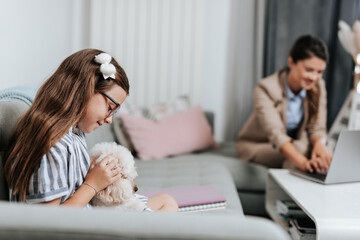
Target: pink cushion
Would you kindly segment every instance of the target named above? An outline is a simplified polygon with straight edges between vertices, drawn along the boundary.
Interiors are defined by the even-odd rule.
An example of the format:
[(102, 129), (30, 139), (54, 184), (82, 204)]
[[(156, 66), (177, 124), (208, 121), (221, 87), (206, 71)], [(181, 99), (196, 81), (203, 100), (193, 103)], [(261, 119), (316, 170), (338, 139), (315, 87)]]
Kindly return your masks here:
[(123, 122), (126, 131), (138, 155), (139, 159), (146, 160), (165, 157), (204, 149), (216, 146), (216, 143), (211, 132), (211, 128), (200, 106), (196, 106), (187, 110), (164, 118), (157, 121), (154, 121), (141, 117), (124, 114), (120, 116)]

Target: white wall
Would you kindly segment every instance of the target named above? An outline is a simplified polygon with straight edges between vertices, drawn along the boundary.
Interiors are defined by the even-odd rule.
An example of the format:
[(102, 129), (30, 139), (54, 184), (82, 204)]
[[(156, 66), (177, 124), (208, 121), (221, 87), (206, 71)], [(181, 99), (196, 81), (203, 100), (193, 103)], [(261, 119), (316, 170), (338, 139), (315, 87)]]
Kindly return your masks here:
[(57, 67), (63, 59), (71, 53), (72, 39), (72, 0), (53, 1), (33, 0), (29, 1), (25, 0), (0, 0), (0, 82), (0, 89), (6, 88), (18, 85), (40, 85)]
[(204, 37), (204, 14), (206, 0), (174, 0), (170, 1), (154, 0), (111, 0), (103, 1), (93, 0), (90, 5), (89, 38), (89, 46), (102, 49), (112, 54), (124, 68), (130, 81), (130, 97), (126, 100), (136, 104), (142, 106), (170, 100), (182, 95), (189, 95), (192, 103), (196, 104), (200, 102), (202, 90)]
[(200, 104), (206, 110), (215, 112), (215, 136), (217, 140), (233, 139), (245, 118), (244, 111), (247, 115), (252, 104), (237, 95), (240, 93), (248, 98), (257, 79), (255, 62), (258, 58), (254, 49), (261, 45), (256, 42), (257, 17), (257, 2), (264, 2), (265, 0), (104, 0), (0, 0), (0, 76), (0, 89), (20, 85), (40, 85), (56, 68), (65, 57), (82, 48), (95, 47), (111, 52), (124, 68), (129, 76), (132, 92), (131, 100), (140, 105), (147, 105), (160, 101), (170, 100), (181, 94), (188, 94), (194, 104)]
[(203, 69), (204, 73), (203, 78), (203, 85), (202, 99), (201, 103), (204, 109), (215, 112), (215, 136), (219, 141), (224, 139), (225, 108), (227, 96), (226, 88), (228, 83), (227, 74), (227, 51), (229, 32), (230, 15), (231, 11), (231, 1), (227, 0), (207, 0), (204, 25), (205, 30), (204, 37), (204, 56)]
[(235, 0), (231, 2), (231, 17), (229, 25), (229, 40), (227, 44), (226, 74), (227, 84), (226, 82), (225, 107), (225, 114), (221, 132), (222, 132), (225, 139), (236, 139), (239, 130), (246, 121), (252, 110), (252, 98), (254, 86), (262, 77), (264, 23), (265, 15), (265, 8), (266, 4), (265, 0), (247, 1), (237, 1)]

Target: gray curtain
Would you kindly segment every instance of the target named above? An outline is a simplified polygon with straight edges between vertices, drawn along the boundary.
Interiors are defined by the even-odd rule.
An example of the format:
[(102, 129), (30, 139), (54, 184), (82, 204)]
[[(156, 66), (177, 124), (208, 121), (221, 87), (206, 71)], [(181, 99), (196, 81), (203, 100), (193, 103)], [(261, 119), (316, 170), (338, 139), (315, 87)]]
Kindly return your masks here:
[(359, 19), (360, 9), (360, 0), (290, 0), (267, 0), (266, 12), (264, 52), (263, 77), (271, 74), (285, 66), (288, 55), (288, 51), (295, 39), (304, 34), (310, 34), (319, 38), (325, 42), (329, 49), (330, 59), (325, 72), (324, 77), (328, 94), (328, 128), (330, 127), (350, 90), (353, 84), (353, 63), (352, 58), (343, 48), (337, 37), (338, 27), (338, 21), (343, 20), (351, 26), (356, 19)]

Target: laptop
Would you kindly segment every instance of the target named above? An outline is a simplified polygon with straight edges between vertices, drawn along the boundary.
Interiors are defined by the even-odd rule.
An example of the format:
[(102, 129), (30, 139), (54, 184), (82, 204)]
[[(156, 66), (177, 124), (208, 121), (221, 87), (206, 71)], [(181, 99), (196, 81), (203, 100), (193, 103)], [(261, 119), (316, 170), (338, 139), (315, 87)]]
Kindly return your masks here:
[(360, 131), (348, 130), (341, 130), (338, 140), (336, 144), (332, 160), (327, 173), (326, 174), (305, 172), (300, 170), (290, 170), (290, 173), (319, 183), (326, 184), (346, 183), (351, 182), (356, 182), (360, 181)]

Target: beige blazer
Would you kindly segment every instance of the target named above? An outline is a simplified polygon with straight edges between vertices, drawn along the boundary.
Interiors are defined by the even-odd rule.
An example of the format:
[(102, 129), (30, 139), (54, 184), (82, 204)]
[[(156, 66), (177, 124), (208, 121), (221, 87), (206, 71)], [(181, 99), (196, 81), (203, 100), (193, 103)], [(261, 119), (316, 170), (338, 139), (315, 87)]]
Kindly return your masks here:
[[(252, 147), (253, 144), (262, 143), (269, 143), (277, 150), (285, 143), (293, 140), (286, 133), (287, 102), (286, 89), (287, 73), (285, 70), (281, 75), (277, 72), (261, 80), (255, 87), (253, 97), (254, 105), (254, 109), (250, 117), (239, 132), (237, 140), (237, 150), (239, 157), (245, 160), (250, 160), (259, 149), (258, 147)], [(308, 109), (308, 100), (306, 96), (303, 103), (304, 113), (304, 117), (296, 139), (305, 145), (309, 145), (310, 139), (314, 136), (318, 136), (327, 137), (326, 128), (327, 102), (325, 85), (325, 81), (322, 79), (317, 83), (320, 93), (318, 118), (315, 120), (310, 119)]]

